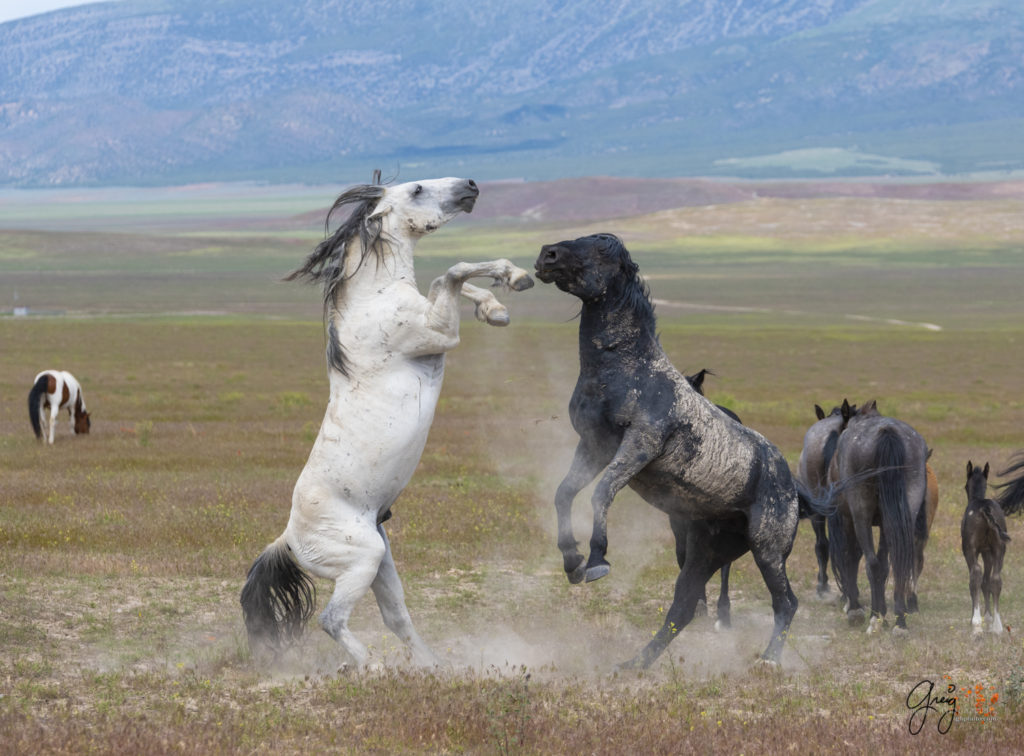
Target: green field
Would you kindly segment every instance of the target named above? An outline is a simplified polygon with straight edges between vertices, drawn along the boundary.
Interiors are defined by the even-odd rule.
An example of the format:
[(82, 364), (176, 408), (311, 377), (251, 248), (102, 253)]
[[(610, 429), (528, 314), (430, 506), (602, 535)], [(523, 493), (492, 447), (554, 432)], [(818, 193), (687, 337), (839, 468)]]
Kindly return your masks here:
[[(788, 568), (800, 605), (779, 673), (754, 665), (771, 629), (769, 597), (749, 556), (733, 566), (733, 631), (715, 633), (713, 616), (696, 619), (649, 672), (615, 671), (651, 636), (669, 603), (677, 569), (666, 518), (627, 492), (617, 499), (609, 519), (611, 576), (587, 586), (567, 585), (556, 546), (552, 496), (575, 446), (566, 411), (576, 374), (576, 301), (548, 286), (503, 296), (514, 322), (500, 331), (473, 321), (467, 305), (462, 345), (449, 355), (445, 387), (422, 463), (387, 524), (414, 621), (450, 668), (428, 673), (411, 670), (368, 595), (352, 624), (372, 652), (372, 670), (342, 673), (335, 645), (313, 622), (301, 646), (271, 668), (249, 658), (237, 599), (248, 565), (287, 522), (291, 491), (317, 431), (327, 396), (318, 290), (280, 281), (310, 249), (321, 229), (294, 219), (305, 206), (288, 197), (227, 200), (212, 221), (193, 206), (132, 209), (121, 199), (97, 201), (83, 226), (42, 204), (21, 229), (0, 230), (0, 689), (0, 753), (167, 752), (524, 753), (835, 752), (1015, 752), (1024, 720), (1024, 524), (1011, 518), (1001, 611), (1007, 634), (972, 638), (966, 568), (958, 544), (966, 460), (1002, 468), (1024, 444), (1024, 210), (1017, 201), (774, 200), (681, 210), (576, 227), (453, 223), (421, 245), (420, 285), (455, 260), (504, 256), (529, 269), (541, 244), (601, 229), (621, 233), (650, 282), (665, 350), (683, 371), (712, 368), (707, 393), (778, 445), (794, 467), (816, 404), (878, 400), (881, 409), (914, 425), (932, 448), (941, 501), (908, 639), (848, 628), (838, 607), (814, 599), (815, 563), (810, 525), (803, 522)], [(94, 420), (90, 436), (74, 438), (64, 420), (53, 448), (36, 444), (24, 404), (33, 375), (45, 368), (68, 368), (80, 379)], [(961, 715), (943, 735), (933, 714), (918, 736), (907, 733), (907, 694), (924, 679), (959, 687)], [(986, 721), (974, 721), (974, 685), (1000, 696)], [(587, 537), (588, 492), (578, 497), (578, 537)]]

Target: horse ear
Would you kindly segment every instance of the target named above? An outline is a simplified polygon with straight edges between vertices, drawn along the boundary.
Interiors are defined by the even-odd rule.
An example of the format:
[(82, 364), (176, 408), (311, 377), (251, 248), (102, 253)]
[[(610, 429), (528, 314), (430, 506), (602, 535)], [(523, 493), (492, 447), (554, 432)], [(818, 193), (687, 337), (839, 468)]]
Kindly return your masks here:
[(966, 470), (968, 479), (971, 475), (973, 471), (973, 466), (972, 462), (968, 459)]
[(986, 480), (988, 479), (989, 472), (990, 468), (988, 463), (987, 461), (983, 470), (983, 475)]
[(849, 421), (851, 414), (851, 407), (846, 398), (844, 398), (841, 408), (841, 415), (845, 421)]
[(821, 420), (825, 418), (825, 414), (823, 409), (817, 404), (814, 405), (817, 420)]
[(377, 220), (382, 218), (388, 214), (393, 210), (393, 204), (382, 199), (377, 205), (373, 212), (367, 217), (367, 220)]

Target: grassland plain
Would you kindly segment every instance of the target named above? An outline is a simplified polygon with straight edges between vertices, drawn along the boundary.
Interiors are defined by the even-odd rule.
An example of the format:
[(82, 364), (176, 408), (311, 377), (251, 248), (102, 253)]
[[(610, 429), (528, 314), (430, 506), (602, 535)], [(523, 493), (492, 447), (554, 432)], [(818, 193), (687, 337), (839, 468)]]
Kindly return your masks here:
[[(308, 249), (315, 232), (218, 228), (133, 232), (0, 231), (0, 301), (65, 314), (0, 320), (0, 753), (169, 752), (535, 753), (822, 752), (1017, 752), (1024, 719), (1024, 524), (1011, 518), (1002, 610), (1007, 634), (972, 638), (959, 531), (966, 459), (1002, 466), (1024, 443), (1024, 339), (1020, 297), (1024, 274), (1023, 208), (1002, 202), (775, 200), (675, 211), (577, 226), (455, 225), (424, 241), (420, 284), (455, 259), (504, 255), (528, 266), (542, 243), (599, 229), (620, 232), (649, 277), (666, 350), (681, 370), (714, 369), (707, 393), (779, 445), (794, 466), (814, 405), (877, 398), (882, 409), (917, 426), (933, 449), (941, 497), (910, 637), (900, 640), (847, 627), (837, 606), (814, 599), (813, 536), (803, 523), (788, 568), (801, 604), (779, 673), (753, 666), (771, 624), (767, 594), (749, 557), (736, 562), (732, 582), (734, 630), (716, 634), (711, 617), (695, 620), (652, 669), (640, 675), (615, 671), (658, 626), (677, 571), (664, 517), (628, 493), (619, 496), (610, 517), (612, 575), (584, 588), (566, 584), (554, 540), (553, 492), (575, 444), (565, 412), (576, 374), (576, 304), (548, 286), (506, 298), (516, 320), (504, 331), (466, 321), (461, 346), (449, 356), (446, 383), (425, 455), (389, 526), (414, 619), (451, 668), (432, 672), (412, 671), (367, 597), (356, 616), (356, 631), (373, 646), (374, 670), (341, 674), (334, 644), (313, 626), (301, 645), (271, 668), (253, 662), (246, 649), (237, 598), (247, 565), (286, 522), (290, 493), (319, 425), (327, 395), (318, 292), (278, 281)], [(37, 445), (27, 423), (25, 399), (32, 376), (45, 367), (68, 367), (80, 378), (95, 421), (89, 437), (74, 438), (63, 422), (54, 448)], [(908, 694), (922, 680), (955, 685), (961, 714), (944, 735), (933, 712), (918, 735), (908, 733)], [(589, 508), (585, 491), (578, 502), (582, 538)], [(988, 716), (975, 721), (979, 685)]]

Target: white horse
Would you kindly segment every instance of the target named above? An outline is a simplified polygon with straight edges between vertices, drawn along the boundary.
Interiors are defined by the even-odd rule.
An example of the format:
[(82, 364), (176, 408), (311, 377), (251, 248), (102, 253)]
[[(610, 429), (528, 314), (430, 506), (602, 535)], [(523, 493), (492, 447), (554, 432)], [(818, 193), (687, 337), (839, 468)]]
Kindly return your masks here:
[(479, 192), (472, 179), (445, 178), (385, 187), (378, 183), (354, 187), (339, 196), (331, 210), (354, 204), (350, 217), (308, 257), (304, 265), (289, 276), (323, 282), (330, 398), (319, 434), (294, 490), (290, 518), (284, 533), (266, 548), (251, 567), (240, 597), (251, 647), (278, 650), (283, 641), (296, 639), (315, 610), (315, 589), (310, 575), (335, 581), (334, 593), (320, 616), (321, 625), (359, 667), (366, 663), (368, 651), (347, 626), (355, 603), (372, 588), (386, 626), (408, 645), (417, 664), (436, 665), (437, 659), (413, 627), (383, 524), (393, 504), (409, 481), (422, 454), (442, 384), (445, 353), (459, 344), (459, 294), (475, 302), (477, 318), (493, 325), (507, 325), (509, 312), (490, 292), (464, 283), (469, 277), (482, 276), (520, 292), (534, 284), (528, 273), (507, 260), (456, 264), (431, 284), (427, 297), (420, 294), (415, 283), (413, 253), (417, 240), (445, 224), (460, 212), (471, 212)]
[[(66, 407), (71, 418), (73, 430), (77, 434), (88, 434), (91, 426), (90, 416), (86, 409), (84, 398), (80, 385), (73, 375), (66, 371), (48, 370), (39, 373), (35, 378), (28, 397), (28, 409), (31, 423), (37, 439), (44, 439), (44, 426), (46, 427), (45, 440), (53, 445), (59, 410)], [(46, 418), (46, 409), (50, 410), (49, 419)]]

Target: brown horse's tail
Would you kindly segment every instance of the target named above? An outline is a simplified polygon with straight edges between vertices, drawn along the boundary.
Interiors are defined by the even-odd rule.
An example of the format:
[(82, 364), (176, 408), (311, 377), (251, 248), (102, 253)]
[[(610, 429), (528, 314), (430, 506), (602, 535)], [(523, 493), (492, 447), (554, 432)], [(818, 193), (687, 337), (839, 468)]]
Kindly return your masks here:
[(276, 653), (284, 646), (300, 637), (315, 608), (316, 598), (315, 584), (294, 559), (289, 546), (283, 535), (265, 548), (250, 568), (240, 598), (250, 649), (265, 647)]
[(48, 376), (43, 373), (35, 383), (29, 393), (28, 398), (28, 408), (30, 419), (36, 438), (40, 440), (43, 436), (40, 417), (40, 408), (42, 397), (47, 392)]

